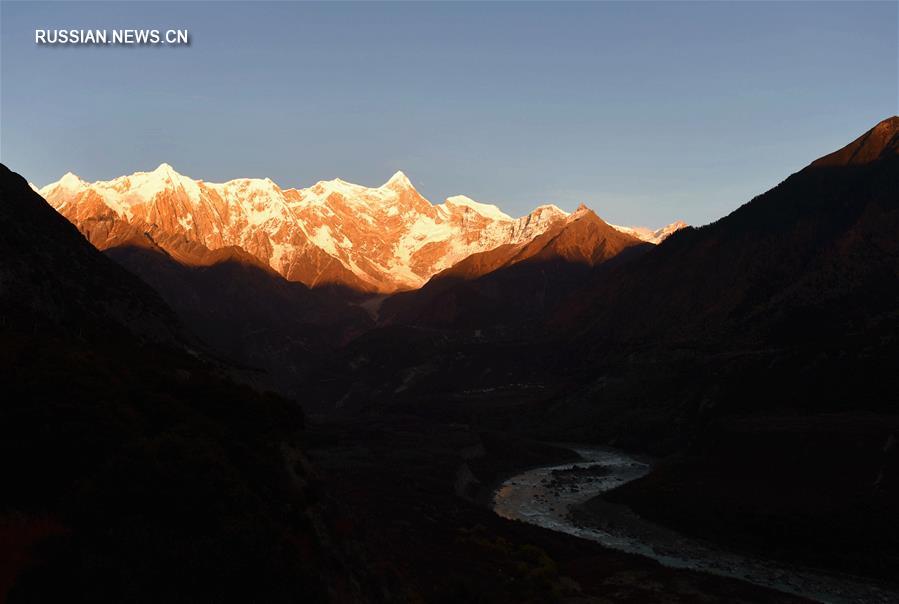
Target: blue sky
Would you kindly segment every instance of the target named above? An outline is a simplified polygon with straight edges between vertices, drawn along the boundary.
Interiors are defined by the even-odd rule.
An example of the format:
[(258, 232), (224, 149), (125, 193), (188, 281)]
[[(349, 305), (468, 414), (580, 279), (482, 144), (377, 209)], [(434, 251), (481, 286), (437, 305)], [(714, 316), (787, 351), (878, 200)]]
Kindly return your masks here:
[[(88, 180), (105, 179), (170, 162), (180, 173), (214, 182), (239, 177), (269, 177), (282, 186), (302, 186), (334, 177), (369, 185), (380, 184), (399, 168), (435, 203), (452, 194), (465, 194), (519, 216), (540, 203), (553, 202), (569, 210), (584, 201), (610, 222), (656, 226), (680, 218), (699, 225), (720, 217), (823, 154), (845, 144), (883, 118), (899, 112), (897, 2), (753, 2), (507, 3), (17, 2), (3, 1), (0, 76), (0, 158), (36, 184), (46, 184), (70, 169)], [(189, 47), (52, 47), (34, 45), (34, 28), (189, 28), (193, 42)]]

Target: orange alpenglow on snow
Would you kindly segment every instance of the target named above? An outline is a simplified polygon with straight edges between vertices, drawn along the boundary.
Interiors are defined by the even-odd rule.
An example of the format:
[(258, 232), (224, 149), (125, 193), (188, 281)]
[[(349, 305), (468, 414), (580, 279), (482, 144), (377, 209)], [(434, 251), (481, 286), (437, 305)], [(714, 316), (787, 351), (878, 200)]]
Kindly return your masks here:
[[(480, 203), (465, 196), (452, 196), (436, 206), (421, 196), (404, 173), (399, 171), (380, 187), (366, 187), (338, 179), (321, 181), (305, 189), (282, 189), (269, 179), (239, 179), (221, 183), (210, 183), (183, 176), (165, 162), (151, 172), (139, 172), (107, 181), (88, 183), (71, 173), (37, 191), (100, 249), (147, 243), (148, 239), (184, 264), (203, 264), (211, 250), (238, 246), (288, 279), (312, 286), (338, 285), (365, 292), (389, 292), (420, 288), (429, 278), (473, 254), (492, 250), (504, 245), (523, 246), (569, 218), (569, 214), (553, 205), (543, 205), (521, 218), (511, 218), (494, 205)], [(685, 224), (678, 222), (658, 230), (614, 226), (621, 232), (655, 244)]]

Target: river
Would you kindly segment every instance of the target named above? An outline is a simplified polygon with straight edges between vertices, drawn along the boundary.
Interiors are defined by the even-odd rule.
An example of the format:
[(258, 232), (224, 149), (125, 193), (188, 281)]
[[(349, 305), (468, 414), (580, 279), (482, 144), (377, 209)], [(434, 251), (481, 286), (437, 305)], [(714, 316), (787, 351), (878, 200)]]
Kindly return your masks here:
[(899, 603), (899, 593), (855, 578), (793, 567), (777, 562), (730, 552), (702, 540), (690, 538), (640, 518), (624, 506), (610, 504), (601, 506), (599, 514), (592, 513), (590, 522), (584, 521), (578, 506), (606, 491), (646, 475), (651, 468), (648, 463), (623, 452), (609, 448), (567, 445), (582, 457), (584, 461), (530, 469), (504, 481), (494, 493), (493, 510), (501, 517), (517, 520), (591, 540), (613, 549), (649, 557), (669, 567), (695, 570), (737, 579), (826, 603)]

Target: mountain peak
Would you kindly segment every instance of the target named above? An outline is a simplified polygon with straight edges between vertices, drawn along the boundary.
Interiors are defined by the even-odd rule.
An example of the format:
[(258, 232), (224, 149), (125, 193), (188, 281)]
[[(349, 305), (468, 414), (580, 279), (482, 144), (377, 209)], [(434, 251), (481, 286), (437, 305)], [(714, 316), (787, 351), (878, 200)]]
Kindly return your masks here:
[(890, 128), (894, 132), (899, 132), (899, 115), (894, 115), (883, 120), (873, 128)]
[(813, 162), (811, 166), (816, 167), (858, 165), (865, 164), (887, 157), (899, 155), (899, 116), (893, 116), (883, 120), (851, 143), (840, 149)]
[(464, 195), (450, 196), (445, 200), (447, 204), (454, 206), (468, 208), (477, 213), (493, 220), (506, 221), (511, 221), (512, 218), (500, 210), (496, 205), (480, 203)]
[(41, 190), (45, 193), (50, 191), (53, 189), (58, 189), (62, 191), (73, 192), (77, 192), (87, 186), (87, 183), (74, 173), (70, 171), (64, 174), (58, 181), (48, 184), (42, 188), (36, 189), (40, 194)]
[(571, 214), (563, 210), (554, 204), (549, 203), (538, 206), (532, 210), (529, 214), (522, 218), (528, 220), (551, 221), (559, 219), (567, 219)]
[(886, 131), (892, 134), (899, 132), (899, 116), (892, 116), (883, 120), (874, 127), (874, 131)]
[(394, 173), (384, 186), (393, 186), (403, 188), (412, 188), (412, 184), (404, 172), (400, 170)]
[(567, 224), (570, 224), (581, 221), (588, 223), (602, 223), (604, 226), (608, 224), (601, 218), (590, 208), (586, 204), (581, 203), (574, 212), (568, 215), (565, 220)]
[(57, 184), (70, 188), (73, 187), (83, 185), (84, 181), (78, 176), (72, 172), (68, 170), (62, 177)]
[(181, 176), (170, 164), (163, 162), (156, 169), (152, 171), (152, 174), (162, 176)]

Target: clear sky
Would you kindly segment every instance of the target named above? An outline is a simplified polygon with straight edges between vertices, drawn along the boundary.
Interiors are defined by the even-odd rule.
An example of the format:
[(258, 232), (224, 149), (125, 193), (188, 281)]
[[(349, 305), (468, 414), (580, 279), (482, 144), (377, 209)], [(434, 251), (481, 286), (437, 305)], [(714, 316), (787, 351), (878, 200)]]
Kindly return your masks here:
[[(210, 181), (268, 176), (284, 188), (337, 177), (367, 185), (379, 185), (399, 168), (435, 204), (451, 194), (465, 194), (519, 216), (540, 203), (553, 202), (569, 210), (584, 201), (610, 222), (656, 226), (681, 218), (698, 225), (715, 220), (816, 158), (846, 143), (882, 119), (899, 111), (899, 15), (896, 2), (426, 3), (98, 2), (12, 2), (2, 1), (0, 156), (5, 164), (41, 186), (71, 170), (88, 180), (106, 179), (168, 163), (185, 175)], [(193, 43), (188, 47), (53, 47), (34, 44), (34, 28), (189, 28)]]

